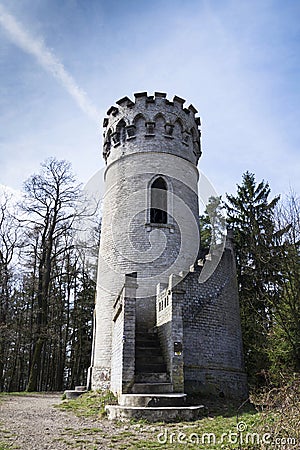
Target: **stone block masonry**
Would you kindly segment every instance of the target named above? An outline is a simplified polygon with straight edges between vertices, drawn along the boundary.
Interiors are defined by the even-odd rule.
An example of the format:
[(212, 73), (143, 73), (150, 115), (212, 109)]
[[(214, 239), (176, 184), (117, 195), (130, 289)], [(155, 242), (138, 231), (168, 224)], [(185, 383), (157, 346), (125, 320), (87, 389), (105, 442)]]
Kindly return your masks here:
[[(184, 390), (188, 393), (194, 393), (211, 394), (243, 399), (247, 397), (247, 382), (244, 367), (241, 331), (234, 256), (230, 240), (228, 240), (220, 262), (215, 271), (208, 280), (203, 283), (199, 283), (199, 276), (202, 268), (197, 264), (173, 289), (170, 281), (169, 286), (157, 294), (157, 324), (161, 338), (163, 342), (167, 360), (171, 361), (174, 354), (173, 344), (170, 331), (172, 327), (181, 329), (183, 346), (182, 352), (184, 377)], [(177, 305), (177, 315), (173, 316), (172, 309), (175, 301)]]
[[(209, 272), (207, 261), (202, 268), (198, 265), (200, 246), (198, 183), (199, 175), (197, 165), (201, 155), (200, 130), (200, 118), (196, 116), (197, 110), (191, 105), (186, 108), (184, 100), (176, 95), (171, 102), (164, 93), (156, 92), (153, 96), (143, 92), (134, 95), (134, 101), (125, 96), (108, 110), (104, 123), (104, 136), (103, 155), (106, 164), (101, 239), (99, 252), (93, 352), (90, 373), (93, 389), (107, 387), (119, 395), (129, 395), (137, 381), (139, 394), (143, 386), (158, 379), (160, 391), (165, 383), (169, 393), (200, 392), (224, 396), (243, 397), (247, 395), (246, 379), (243, 368), (242, 343), (234, 257), (230, 241), (220, 251), (220, 262), (211, 275), (199, 282), (200, 271)], [(150, 364), (137, 345), (138, 361), (136, 365), (135, 342), (141, 342), (152, 359)]]
[(121, 291), (114, 304), (114, 314), (112, 319), (113, 323), (112, 336), (111, 382), (110, 389), (119, 395), (130, 391), (134, 383), (135, 365), (134, 359), (135, 349), (136, 293), (137, 286), (136, 279), (136, 274), (130, 274), (125, 276), (125, 282)]

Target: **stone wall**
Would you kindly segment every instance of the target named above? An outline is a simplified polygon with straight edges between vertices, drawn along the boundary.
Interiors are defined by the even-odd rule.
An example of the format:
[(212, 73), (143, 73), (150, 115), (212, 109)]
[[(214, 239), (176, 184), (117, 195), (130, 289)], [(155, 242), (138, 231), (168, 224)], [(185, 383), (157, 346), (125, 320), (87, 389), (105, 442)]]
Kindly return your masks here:
[[(97, 321), (94, 365), (110, 368), (111, 343), (112, 333), (111, 327), (112, 305), (122, 286), (124, 273), (138, 272), (139, 286), (137, 294), (138, 302), (145, 298), (140, 308), (145, 310), (144, 317), (148, 318), (149, 327), (155, 325), (155, 301), (150, 302), (155, 293), (157, 283), (168, 280), (169, 274), (178, 272), (192, 264), (198, 255), (198, 248), (195, 243), (199, 242), (198, 206), (197, 189), (198, 173), (196, 167), (186, 160), (170, 154), (148, 153), (146, 159), (143, 153), (125, 156), (110, 166), (106, 175), (107, 192), (104, 199), (100, 249), (99, 253), (96, 309)], [(148, 210), (147, 195), (149, 191), (149, 184), (154, 176), (162, 172), (170, 187), (169, 194), (169, 223), (162, 226), (153, 226), (148, 223)]]
[[(126, 97), (118, 101), (116, 106), (110, 108), (104, 121), (104, 157), (107, 164), (105, 175), (105, 195), (103, 201), (103, 211), (97, 282), (95, 340), (92, 372), (100, 374), (95, 378), (107, 377), (111, 369), (113, 328), (119, 325), (112, 323), (113, 305), (123, 285), (124, 274), (137, 271), (140, 285), (137, 290), (137, 315), (139, 323), (146, 322), (149, 329), (155, 325), (155, 296), (157, 282), (167, 282), (170, 275), (190, 266), (197, 257), (199, 237), (198, 206), (198, 193), (197, 186), (199, 174), (196, 165), (201, 154), (199, 129), (200, 119), (195, 116), (197, 110), (191, 105), (184, 109), (184, 100), (176, 96), (170, 102), (163, 93), (156, 93), (153, 97), (143, 93), (135, 94), (135, 103)], [(158, 176), (162, 176), (167, 186), (167, 224), (151, 224), (149, 219), (151, 182)], [(97, 382), (92, 385), (97, 389)]]
[(131, 392), (131, 389), (134, 383), (135, 371), (135, 343), (136, 321), (136, 292), (138, 287), (136, 279), (137, 273), (126, 275), (124, 298), (124, 313), (123, 344), (122, 367), (122, 387), (121, 392), (126, 393)]
[(114, 312), (112, 319), (113, 324), (112, 329), (112, 346), (111, 369), (111, 382), (110, 387), (111, 391), (118, 395), (129, 392), (134, 382), (135, 364), (135, 338), (136, 308), (136, 298), (135, 298), (137, 286), (136, 279), (136, 274), (132, 274), (125, 277), (125, 283), (113, 306)]
[(124, 332), (124, 318), (125, 286), (121, 291), (115, 302), (114, 307), (114, 313), (112, 319), (113, 324), (112, 327), (112, 343), (111, 366), (111, 381), (110, 388), (112, 392), (117, 393), (121, 393), (122, 389), (123, 356)]
[[(198, 256), (198, 247), (194, 244), (199, 242), (198, 201), (197, 185), (198, 179), (198, 170), (185, 160), (169, 154), (150, 153), (146, 155), (140, 153), (126, 156), (109, 167), (106, 176), (106, 186), (107, 191), (103, 203), (102, 235), (99, 258), (99, 277), (98, 297), (102, 296), (106, 297), (105, 292), (113, 291), (115, 297), (121, 288), (122, 279), (120, 275), (133, 271), (137, 271), (139, 275), (139, 290), (137, 294), (138, 298), (148, 297), (154, 295), (157, 283), (167, 281), (170, 274), (178, 272), (191, 265)], [(168, 183), (168, 224), (149, 224), (148, 214), (150, 207), (148, 198), (150, 182), (156, 174), (161, 174)]]
[[(172, 276), (168, 287), (157, 295), (157, 324), (170, 370), (172, 371), (171, 355), (174, 355), (174, 344), (176, 337), (171, 331), (179, 325), (182, 331), (184, 383), (185, 392), (196, 392), (223, 396), (245, 398), (247, 397), (247, 381), (244, 368), (242, 342), (235, 262), (231, 245), (228, 241), (220, 261), (212, 275), (204, 282), (198, 281), (202, 268), (198, 263), (191, 270), (176, 286), (172, 288)], [(175, 315), (173, 312), (175, 302), (177, 310)], [(178, 334), (177, 339), (181, 339)]]
[[(213, 274), (205, 281), (199, 281), (200, 265), (189, 271), (199, 255), (198, 171), (197, 163), (201, 155), (199, 122), (194, 106), (184, 107), (184, 100), (176, 96), (170, 102), (164, 93), (157, 93), (153, 96), (140, 93), (135, 95), (135, 102), (125, 97), (107, 111), (108, 116), (104, 120), (104, 144), (103, 155), (107, 165), (105, 173), (105, 191), (98, 267), (95, 340), (91, 375), (94, 390), (111, 382), (111, 388), (115, 393), (128, 392), (134, 380), (134, 349), (136, 324), (150, 328), (157, 325), (160, 338), (168, 368), (175, 390), (182, 391), (184, 378), (185, 391), (215, 392), (221, 395), (244, 396), (247, 390), (243, 367), (242, 344), (234, 260), (231, 246), (227, 245), (220, 262)], [(156, 177), (162, 177), (167, 188), (167, 223), (150, 224), (151, 186)], [(165, 283), (168, 287), (162, 296), (166, 305), (160, 310), (161, 298), (157, 303), (157, 317), (155, 317), (155, 295), (157, 283)], [(125, 273), (137, 273), (139, 285), (127, 279), (123, 290)], [(203, 267), (202, 275), (208, 266)]]
[(157, 313), (157, 328), (160, 341), (168, 371), (170, 375), (170, 381), (172, 382), (174, 392), (184, 392), (183, 355), (182, 349), (183, 341), (183, 332), (182, 309), (182, 297), (184, 293), (178, 286), (172, 286), (175, 277), (171, 275), (169, 286), (159, 293), (158, 291), (156, 309)]

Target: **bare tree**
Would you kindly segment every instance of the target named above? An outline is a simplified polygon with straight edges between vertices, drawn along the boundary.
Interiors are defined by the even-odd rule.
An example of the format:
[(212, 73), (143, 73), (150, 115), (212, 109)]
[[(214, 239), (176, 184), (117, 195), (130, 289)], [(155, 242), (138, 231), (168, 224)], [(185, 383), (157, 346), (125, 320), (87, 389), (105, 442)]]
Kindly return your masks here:
[(12, 197), (7, 192), (3, 192), (1, 196), (0, 213), (0, 390), (3, 390), (4, 384), (4, 369), (5, 361), (7, 361), (7, 352), (10, 346), (9, 337), (10, 330), (8, 324), (9, 324), (10, 316), (9, 311), (11, 306), (10, 301), (13, 282), (13, 271), (11, 266), (14, 258), (20, 246), (20, 240), (19, 225), (18, 223), (12, 214)]
[(281, 288), (278, 292), (278, 307), (276, 311), (276, 319), (274, 329), (271, 336), (273, 356), (273, 371), (276, 373), (285, 371), (287, 372), (300, 371), (300, 199), (292, 190), (277, 208), (276, 215), (277, 227), (286, 229), (286, 232), (280, 236), (280, 242), (282, 250), (281, 255), (281, 264), (280, 271), (283, 282)]
[(65, 240), (67, 235), (71, 235), (74, 222), (78, 214), (83, 214), (84, 208), (80, 206), (81, 196), (80, 186), (76, 183), (68, 162), (52, 158), (45, 161), (41, 166), (41, 172), (30, 177), (25, 183), (25, 200), (21, 206), (24, 214), (23, 220), (26, 224), (28, 240), (35, 235), (35, 253), (34, 257), (37, 262), (36, 285), (34, 292), (34, 299), (37, 313), (36, 318), (32, 357), (27, 390), (32, 391), (37, 390), (41, 387), (39, 382), (45, 344), (48, 338), (48, 319), (51, 283), (54, 272), (55, 262), (65, 251), (65, 242), (69, 247), (71, 239)]

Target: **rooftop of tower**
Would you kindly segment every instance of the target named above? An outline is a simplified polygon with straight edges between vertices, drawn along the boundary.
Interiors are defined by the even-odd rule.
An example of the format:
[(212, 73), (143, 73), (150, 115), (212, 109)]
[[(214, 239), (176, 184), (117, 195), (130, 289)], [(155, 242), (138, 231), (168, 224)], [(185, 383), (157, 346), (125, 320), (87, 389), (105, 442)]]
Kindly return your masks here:
[(152, 95), (148, 95), (146, 91), (133, 94), (135, 101), (126, 96), (116, 101), (116, 105), (110, 107), (107, 112), (107, 116), (103, 121), (104, 135), (103, 157), (107, 163), (111, 162), (124, 155), (140, 151), (158, 151), (173, 154), (184, 158), (197, 165), (198, 160), (201, 155), (200, 132), (201, 121), (196, 109), (192, 104), (184, 108), (185, 100), (175, 95), (171, 101), (167, 98), (167, 93), (156, 92)]
[(122, 109), (127, 108), (132, 109), (136, 106), (143, 106), (147, 109), (152, 104), (157, 106), (164, 107), (170, 111), (173, 108), (183, 111), (188, 115), (192, 116), (198, 126), (200, 126), (201, 122), (200, 117), (195, 117), (198, 111), (191, 103), (188, 107), (184, 107), (186, 100), (180, 97), (175, 95), (172, 101), (167, 99), (167, 93), (155, 92), (154, 95), (150, 95), (146, 92), (140, 92), (138, 93), (134, 93), (135, 101), (133, 102), (130, 98), (126, 96), (119, 99), (116, 103), (119, 107), (111, 106), (107, 111), (107, 116), (103, 122), (103, 127), (106, 128), (109, 122), (109, 117), (117, 117), (120, 113)]

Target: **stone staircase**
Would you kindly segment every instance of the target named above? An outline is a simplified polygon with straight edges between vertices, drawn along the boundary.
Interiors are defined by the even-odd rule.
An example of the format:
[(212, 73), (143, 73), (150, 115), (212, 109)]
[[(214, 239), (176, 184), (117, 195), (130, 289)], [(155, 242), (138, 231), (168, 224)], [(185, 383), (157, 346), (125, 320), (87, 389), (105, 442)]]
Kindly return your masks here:
[(150, 393), (173, 393), (173, 386), (170, 379), (164, 359), (157, 332), (148, 332), (145, 330), (138, 330), (136, 333), (135, 368), (135, 383), (132, 389), (132, 393), (139, 393), (143, 394)]
[(119, 405), (107, 405), (106, 409), (109, 419), (145, 419), (150, 422), (161, 421), (169, 422), (179, 420), (193, 420), (203, 415), (204, 409), (204, 405), (196, 406), (188, 406), (186, 403), (186, 393), (173, 393), (173, 386), (170, 380), (157, 333), (139, 329), (136, 333), (135, 370), (135, 382), (132, 388), (132, 393), (119, 395)]

